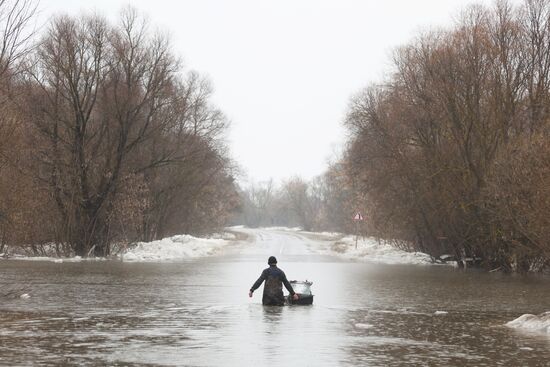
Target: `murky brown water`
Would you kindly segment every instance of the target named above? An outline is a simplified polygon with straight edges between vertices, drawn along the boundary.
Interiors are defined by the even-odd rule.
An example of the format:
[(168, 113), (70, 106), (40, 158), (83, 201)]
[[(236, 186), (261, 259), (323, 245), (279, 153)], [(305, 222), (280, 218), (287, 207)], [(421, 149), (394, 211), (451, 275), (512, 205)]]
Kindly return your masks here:
[[(71, 263), (0, 261), (0, 288), (17, 284), (29, 284), (31, 299), (0, 300), (0, 364), (8, 366), (51, 365), (98, 365), (138, 366), (151, 365), (213, 366), (339, 366), (371, 365), (376, 366), (424, 365), (528, 366), (545, 365), (550, 358), (550, 338), (545, 335), (524, 334), (507, 328), (502, 325), (524, 313), (538, 313), (550, 310), (550, 281), (539, 277), (519, 277), (463, 271), (448, 267), (428, 266), (396, 266), (343, 262), (327, 257), (299, 254), (280, 254), (280, 265), (290, 278), (313, 280), (314, 306), (262, 307), (260, 291), (251, 301), (246, 292), (262, 270), (266, 259), (260, 252), (241, 256), (236, 254), (178, 263), (146, 264), (113, 262)], [(437, 310), (448, 314), (435, 315)]]

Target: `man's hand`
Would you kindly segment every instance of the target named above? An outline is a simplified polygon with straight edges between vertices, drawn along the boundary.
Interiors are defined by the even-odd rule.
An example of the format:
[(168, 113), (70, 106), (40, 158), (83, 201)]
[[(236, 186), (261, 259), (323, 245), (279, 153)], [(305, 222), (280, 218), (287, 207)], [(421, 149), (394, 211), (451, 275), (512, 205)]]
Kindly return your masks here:
[(253, 294), (253, 292), (251, 291), (249, 291), (249, 297), (252, 298)]
[(295, 301), (299, 299), (298, 293), (297, 295), (296, 292), (293, 296), (293, 300), (295, 300)]

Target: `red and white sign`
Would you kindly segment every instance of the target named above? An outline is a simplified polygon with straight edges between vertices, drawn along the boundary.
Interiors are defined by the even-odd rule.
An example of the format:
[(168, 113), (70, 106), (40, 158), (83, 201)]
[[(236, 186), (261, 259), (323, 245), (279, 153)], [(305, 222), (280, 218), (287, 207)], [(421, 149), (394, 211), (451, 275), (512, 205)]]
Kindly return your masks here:
[(357, 221), (361, 221), (365, 219), (364, 218), (360, 212), (357, 212), (354, 217), (353, 220)]

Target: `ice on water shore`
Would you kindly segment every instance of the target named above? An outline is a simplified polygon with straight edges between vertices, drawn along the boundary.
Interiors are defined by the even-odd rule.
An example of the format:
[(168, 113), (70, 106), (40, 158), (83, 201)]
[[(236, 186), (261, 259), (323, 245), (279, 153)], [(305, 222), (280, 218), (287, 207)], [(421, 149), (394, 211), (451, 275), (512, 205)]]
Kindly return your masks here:
[[(140, 262), (168, 261), (205, 256), (215, 254), (219, 249), (236, 240), (236, 234), (229, 232), (213, 234), (207, 238), (199, 238), (188, 235), (179, 235), (152, 242), (142, 242), (130, 248), (118, 256), (124, 261)], [(39, 256), (28, 256), (20, 254), (15, 254), (7, 258), (11, 260), (36, 261), (42, 261), (58, 263), (89, 261), (105, 261), (109, 259), (103, 257), (84, 257), (77, 256), (71, 257)]]
[(550, 312), (546, 312), (539, 315), (525, 314), (512, 321), (508, 322), (506, 326), (511, 328), (533, 332), (543, 333), (550, 334)]
[(73, 263), (85, 261), (105, 261), (107, 258), (97, 257), (90, 257), (84, 258), (80, 256), (69, 257), (65, 257), (59, 258), (61, 257), (45, 256), (28, 256), (17, 254), (9, 257), (10, 260), (33, 261), (47, 261), (56, 263), (60, 263), (71, 262)]
[[(398, 249), (388, 243), (380, 242), (373, 238), (363, 238), (358, 241), (357, 249), (355, 249), (355, 236), (342, 236), (341, 234), (324, 232), (309, 232), (303, 231), (298, 228), (271, 227), (262, 229), (258, 231), (268, 231), (287, 232), (299, 235), (310, 250), (315, 253), (336, 256), (348, 259), (389, 264), (428, 264), (432, 263), (430, 256), (426, 254), (409, 252)], [(123, 254), (123, 261), (169, 261), (213, 255), (236, 239), (233, 233), (215, 235), (208, 238), (199, 238), (188, 235), (181, 235), (147, 243), (140, 243)], [(232, 227), (231, 229), (236, 232), (240, 230), (249, 234), (257, 230), (240, 227)], [(292, 241), (296, 241), (296, 237), (292, 237)]]
[(429, 255), (419, 252), (408, 252), (397, 248), (389, 244), (371, 237), (363, 238), (359, 238), (356, 249), (355, 244), (355, 236), (346, 236), (331, 242), (320, 249), (320, 253), (332, 255), (352, 260), (357, 260), (388, 264), (429, 264), (433, 263)]
[(199, 238), (188, 235), (179, 235), (155, 241), (139, 243), (135, 246), (125, 252), (122, 256), (122, 261), (142, 262), (171, 261), (213, 255), (223, 247), (227, 245), (234, 239), (234, 235), (230, 236), (218, 235), (213, 238)]
[[(243, 246), (254, 245), (254, 242), (241, 241), (238, 232), (248, 235), (267, 231), (282, 232), (289, 232), (289, 247), (291, 242), (298, 241), (297, 245), (301, 245), (313, 253), (335, 256), (351, 260), (364, 261), (388, 264), (428, 264), (432, 263), (429, 255), (417, 252), (409, 252), (401, 250), (385, 242), (370, 238), (360, 238), (355, 249), (355, 237), (329, 232), (307, 232), (297, 228), (276, 227), (259, 229), (250, 229), (241, 226), (229, 227), (225, 232), (211, 235), (207, 238), (201, 238), (188, 235), (179, 235), (151, 242), (141, 242), (118, 254), (124, 262), (148, 262), (175, 261), (199, 257), (214, 255), (227, 245), (241, 242)], [(96, 260), (107, 260), (104, 258), (88, 258), (74, 257), (70, 258), (44, 257), (30, 257), (16, 254), (12, 259), (43, 261), (52, 261), (56, 263)]]
[(356, 328), (361, 329), (370, 329), (374, 327), (373, 325), (364, 323), (356, 323), (355, 326)]

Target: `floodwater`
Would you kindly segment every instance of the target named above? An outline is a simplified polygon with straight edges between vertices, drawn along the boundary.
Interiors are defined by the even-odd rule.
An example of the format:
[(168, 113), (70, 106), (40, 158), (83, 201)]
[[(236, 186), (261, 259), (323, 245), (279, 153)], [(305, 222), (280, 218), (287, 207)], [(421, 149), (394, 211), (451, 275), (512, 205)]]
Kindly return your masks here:
[[(541, 313), (550, 309), (550, 280), (540, 277), (520, 277), (460, 270), (445, 266), (382, 265), (340, 261), (331, 257), (311, 254), (306, 245), (307, 239), (275, 231), (255, 231), (255, 241), (213, 257), (175, 263), (126, 263), (115, 261), (67, 263), (19, 261), (0, 261), (0, 287), (27, 286), (32, 298), (0, 300), (0, 366), (45, 366), (49, 365), (110, 366), (371, 366), (433, 365), (460, 366), (531, 366), (546, 365), (550, 359), (550, 340), (548, 336), (518, 332), (502, 325), (525, 313)], [(261, 289), (249, 300), (247, 293), (272, 254), (279, 258), (279, 264), (289, 278), (313, 281), (314, 304), (309, 306), (265, 307), (261, 305)]]

